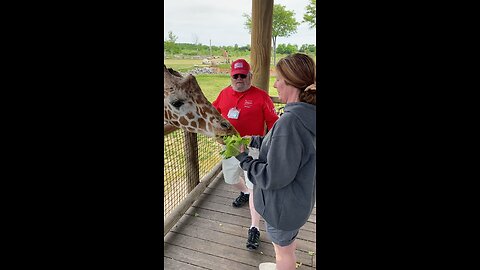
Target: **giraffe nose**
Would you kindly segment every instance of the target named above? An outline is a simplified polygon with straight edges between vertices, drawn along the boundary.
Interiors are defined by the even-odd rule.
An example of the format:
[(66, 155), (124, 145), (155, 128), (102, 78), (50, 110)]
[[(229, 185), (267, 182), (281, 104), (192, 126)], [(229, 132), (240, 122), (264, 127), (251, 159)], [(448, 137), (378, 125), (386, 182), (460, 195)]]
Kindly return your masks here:
[(220, 124), (222, 128), (226, 129), (228, 130), (231, 126), (231, 124), (227, 121), (222, 121), (224, 122), (220, 122), (222, 123)]

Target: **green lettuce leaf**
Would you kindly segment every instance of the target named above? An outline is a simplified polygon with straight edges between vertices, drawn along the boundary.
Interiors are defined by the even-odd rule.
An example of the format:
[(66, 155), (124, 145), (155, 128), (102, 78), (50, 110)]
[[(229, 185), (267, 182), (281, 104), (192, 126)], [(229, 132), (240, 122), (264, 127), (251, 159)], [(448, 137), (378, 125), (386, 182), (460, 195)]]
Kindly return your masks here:
[(245, 149), (250, 143), (251, 138), (243, 138), (238, 135), (232, 135), (228, 136), (224, 136), (223, 139), (225, 143), (226, 149), (220, 152), (224, 159), (228, 159), (229, 158), (237, 155), (240, 154), (240, 147), (242, 144), (245, 145)]

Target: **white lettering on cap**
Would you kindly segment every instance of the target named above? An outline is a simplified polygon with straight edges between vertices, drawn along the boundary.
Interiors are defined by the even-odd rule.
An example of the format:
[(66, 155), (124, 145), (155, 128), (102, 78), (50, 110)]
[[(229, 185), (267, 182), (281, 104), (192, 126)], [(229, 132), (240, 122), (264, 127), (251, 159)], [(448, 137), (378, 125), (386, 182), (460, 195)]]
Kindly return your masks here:
[(239, 68), (243, 68), (243, 64), (244, 63), (238, 62), (234, 64), (234, 69)]

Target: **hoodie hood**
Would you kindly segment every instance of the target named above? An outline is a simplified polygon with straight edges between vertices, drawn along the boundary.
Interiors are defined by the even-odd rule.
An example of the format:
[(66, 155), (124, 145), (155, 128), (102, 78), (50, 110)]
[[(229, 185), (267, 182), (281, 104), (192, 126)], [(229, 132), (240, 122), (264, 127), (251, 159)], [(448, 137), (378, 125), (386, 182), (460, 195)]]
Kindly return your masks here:
[(302, 102), (295, 102), (286, 104), (284, 109), (284, 113), (291, 113), (297, 117), (298, 119), (306, 128), (308, 130), (315, 136), (316, 136), (316, 106), (314, 105)]

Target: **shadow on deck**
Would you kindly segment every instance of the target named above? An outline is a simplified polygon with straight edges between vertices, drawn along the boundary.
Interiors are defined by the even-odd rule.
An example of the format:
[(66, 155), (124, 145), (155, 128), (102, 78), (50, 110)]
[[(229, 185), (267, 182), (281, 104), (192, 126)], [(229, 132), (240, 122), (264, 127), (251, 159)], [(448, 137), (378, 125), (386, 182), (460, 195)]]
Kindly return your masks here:
[[(232, 201), (238, 196), (238, 192), (232, 187), (224, 182), (223, 175), (220, 171), (220, 173), (193, 204), (164, 238), (164, 269), (177, 270), (191, 270), (207, 269), (218, 270), (227, 269), (231, 270), (258, 269), (258, 265), (262, 262), (275, 262), (275, 255), (272, 243), (268, 238), (263, 220), (260, 225), (260, 246), (257, 250), (251, 251), (247, 250), (245, 246), (250, 220), (249, 209), (247, 205), (240, 208), (235, 208), (231, 206)], [(316, 209), (315, 207), (310, 218), (297, 235), (297, 264), (302, 264), (296, 269), (316, 269)]]

